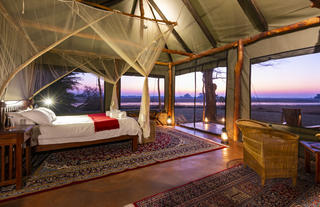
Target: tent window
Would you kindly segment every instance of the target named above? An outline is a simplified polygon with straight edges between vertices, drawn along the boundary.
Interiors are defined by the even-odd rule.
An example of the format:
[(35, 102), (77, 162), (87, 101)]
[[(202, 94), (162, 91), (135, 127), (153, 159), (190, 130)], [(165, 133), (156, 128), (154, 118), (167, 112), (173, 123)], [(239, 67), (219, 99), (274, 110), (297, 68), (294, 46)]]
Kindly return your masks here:
[(318, 63), (320, 57), (320, 53), (315, 53), (313, 54), (303, 55), (292, 57), (266, 61), (254, 64), (251, 65), (251, 118), (257, 120), (275, 123), (281, 123), (285, 122), (284, 115), (286, 108), (293, 109), (298, 109), (301, 113), (302, 126), (309, 126), (320, 125), (320, 84), (319, 80), (320, 74)]
[[(121, 97), (120, 106), (121, 110), (135, 110), (139, 111), (141, 103), (142, 89), (144, 81), (144, 77), (138, 76), (122, 76), (121, 79)], [(150, 109), (153, 110), (160, 110), (159, 106), (158, 85), (158, 78), (150, 77), (148, 79), (150, 98)], [(159, 78), (159, 83), (161, 106), (161, 110), (164, 110), (164, 78)]]
[[(195, 72), (176, 76), (175, 83), (175, 119), (178, 124), (183, 124), (189, 127), (193, 125), (197, 129), (197, 123), (203, 123), (207, 115), (204, 110), (206, 94), (206, 90), (204, 86), (204, 79), (203, 72)], [(212, 81), (215, 93), (215, 100), (216, 112), (214, 116), (209, 122), (224, 124), (225, 112), (225, 106), (226, 84), (226, 67), (218, 67), (213, 70), (212, 77)], [(206, 108), (209, 110), (214, 110), (215, 106), (211, 106)]]
[[(49, 107), (58, 115), (82, 114), (97, 113), (104, 111), (104, 83), (103, 79), (99, 78), (95, 75), (90, 73), (82, 72), (72, 72), (71, 74), (54, 83), (47, 88), (42, 91), (34, 97), (35, 104), (39, 106), (45, 106)], [(47, 106), (45, 100), (50, 99), (53, 101), (53, 105)]]

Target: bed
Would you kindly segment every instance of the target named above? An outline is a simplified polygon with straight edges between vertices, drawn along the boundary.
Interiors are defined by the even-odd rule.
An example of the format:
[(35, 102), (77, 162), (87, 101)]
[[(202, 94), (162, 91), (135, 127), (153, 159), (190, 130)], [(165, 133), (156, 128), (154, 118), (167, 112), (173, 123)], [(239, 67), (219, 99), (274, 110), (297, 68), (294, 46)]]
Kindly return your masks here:
[(140, 127), (136, 120), (130, 117), (122, 117), (116, 119), (119, 127), (105, 130), (96, 131), (96, 122), (94, 122), (92, 118), (87, 115), (57, 116), (49, 109), (41, 107), (33, 110), (26, 110), (19, 112), (9, 112), (8, 114), (11, 118), (13, 123), (16, 125), (23, 123), (24, 124), (31, 124), (35, 125), (34, 130), (34, 134), (32, 144), (36, 152), (47, 151), (62, 149), (85, 146), (125, 140), (132, 140), (132, 150), (136, 152), (138, 143), (142, 142), (141, 138), (142, 132)]

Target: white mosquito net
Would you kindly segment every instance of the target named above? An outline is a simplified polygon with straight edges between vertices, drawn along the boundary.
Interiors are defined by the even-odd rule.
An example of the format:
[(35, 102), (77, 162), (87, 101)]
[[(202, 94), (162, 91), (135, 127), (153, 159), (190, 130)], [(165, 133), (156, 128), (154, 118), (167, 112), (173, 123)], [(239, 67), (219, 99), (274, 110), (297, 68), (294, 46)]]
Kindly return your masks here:
[[(144, 85), (139, 118), (139, 122), (143, 130), (144, 137), (149, 137), (150, 132), (149, 119), (149, 106), (148, 77), (167, 39), (171, 33), (173, 26), (157, 23), (156, 21), (144, 20), (134, 17), (125, 16), (117, 12), (111, 12), (98, 9), (82, 4), (74, 0), (1, 0), (0, 5), (0, 22), (1, 26), (0, 35), (0, 93), (1, 99), (6, 99), (6, 89), (13, 78), (20, 72), (25, 79), (28, 75), (34, 77), (33, 73), (41, 73), (60, 68), (60, 72), (50, 77), (60, 77), (77, 68), (102, 76), (106, 81), (115, 85), (122, 75), (130, 68), (134, 69), (146, 78)], [(41, 81), (41, 86), (33, 86), (39, 82), (29, 80), (28, 92), (24, 97), (30, 97), (32, 93), (42, 88), (48, 81)], [(118, 105), (115, 93), (113, 93), (112, 106), (116, 109)], [(57, 55), (47, 55), (49, 52)], [(39, 67), (45, 70), (35, 70)], [(42, 60), (38, 61), (40, 56)]]

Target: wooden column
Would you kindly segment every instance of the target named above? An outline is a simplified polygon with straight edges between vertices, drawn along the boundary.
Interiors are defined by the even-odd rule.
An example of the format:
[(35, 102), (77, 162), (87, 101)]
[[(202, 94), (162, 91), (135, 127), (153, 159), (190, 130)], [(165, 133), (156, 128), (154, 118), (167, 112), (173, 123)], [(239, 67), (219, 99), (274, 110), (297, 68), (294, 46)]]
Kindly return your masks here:
[(120, 110), (121, 100), (121, 82), (120, 79), (117, 83), (116, 87), (117, 95), (118, 103), (118, 107)]
[(238, 141), (239, 130), (236, 124), (236, 120), (239, 119), (240, 115), (240, 109), (241, 89), (241, 73), (243, 65), (243, 49), (244, 51), (243, 45), (243, 41), (240, 39), (238, 42), (238, 58), (235, 69), (234, 74), (235, 81), (234, 82), (234, 105), (233, 124), (233, 139), (234, 141)]
[(172, 83), (172, 63), (170, 62), (168, 66), (169, 67), (168, 74), (169, 72), (168, 81), (168, 93), (169, 91), (168, 96), (169, 96), (168, 99), (168, 116), (170, 116), (172, 120), (172, 123), (174, 123), (174, 119), (172, 111), (172, 90), (173, 92), (172, 88), (173, 84)]

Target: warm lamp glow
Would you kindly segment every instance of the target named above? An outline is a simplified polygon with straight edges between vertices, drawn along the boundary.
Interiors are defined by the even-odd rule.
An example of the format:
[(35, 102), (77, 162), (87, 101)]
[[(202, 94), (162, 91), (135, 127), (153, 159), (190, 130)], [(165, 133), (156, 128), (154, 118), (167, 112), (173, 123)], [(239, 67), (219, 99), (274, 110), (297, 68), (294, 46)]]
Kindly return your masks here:
[(221, 137), (222, 141), (221, 142), (225, 144), (229, 143), (228, 142), (228, 136), (225, 128), (222, 129)]
[(224, 142), (228, 140), (228, 137), (226, 132), (224, 132), (221, 134), (221, 138)]
[(51, 98), (47, 98), (43, 101), (45, 105), (49, 106), (53, 104), (54, 103), (52, 99)]
[(224, 117), (221, 119), (222, 123), (226, 122), (225, 121), (225, 118)]
[(170, 116), (167, 118), (167, 124), (170, 125), (172, 124), (172, 120)]
[(209, 121), (207, 117), (205, 117), (205, 121), (204, 119), (205, 123), (206, 123), (210, 122)]

